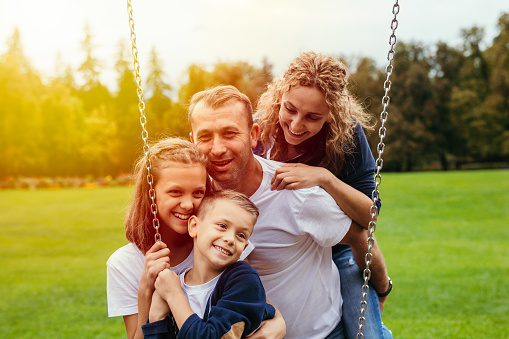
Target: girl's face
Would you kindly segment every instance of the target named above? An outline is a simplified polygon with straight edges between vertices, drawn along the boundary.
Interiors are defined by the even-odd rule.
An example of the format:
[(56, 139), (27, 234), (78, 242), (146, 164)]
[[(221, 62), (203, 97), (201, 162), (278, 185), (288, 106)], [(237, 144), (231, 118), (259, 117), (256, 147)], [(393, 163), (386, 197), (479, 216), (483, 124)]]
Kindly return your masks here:
[(292, 86), (289, 91), (283, 94), (279, 115), (279, 122), (284, 133), (285, 139), (290, 145), (296, 146), (317, 134), (322, 128), (325, 122), (330, 122), (329, 113), (329, 109), (326, 103), (324, 94), (318, 88), (310, 86)]
[(154, 188), (156, 192), (156, 200), (159, 218), (162, 226), (167, 226), (171, 230), (179, 234), (187, 234), (188, 230), (188, 219), (195, 213), (205, 194), (207, 175), (205, 167), (201, 164), (183, 165), (179, 163), (170, 162), (159, 171), (159, 179)]

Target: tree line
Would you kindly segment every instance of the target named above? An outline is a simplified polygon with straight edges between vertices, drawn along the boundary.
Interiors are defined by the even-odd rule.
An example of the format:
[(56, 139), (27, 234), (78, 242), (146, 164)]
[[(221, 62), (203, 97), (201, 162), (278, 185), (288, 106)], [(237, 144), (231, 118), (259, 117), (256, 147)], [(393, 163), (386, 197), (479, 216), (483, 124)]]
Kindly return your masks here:
[[(120, 40), (116, 57), (117, 89), (114, 93), (99, 81), (101, 61), (94, 56), (93, 39), (87, 27), (81, 47), (85, 55), (82, 64), (75, 70), (61, 63), (51, 79), (44, 81), (24, 54), (17, 28), (8, 40), (6, 52), (0, 56), (0, 178), (22, 176), (102, 176), (129, 173), (142, 148), (137, 92), (129, 44)], [(392, 79), (384, 161), (384, 170), (407, 171), (419, 169), (461, 169), (470, 164), (509, 163), (509, 13), (499, 17), (496, 36), (491, 43), (484, 43), (484, 29), (476, 26), (461, 31), (462, 46), (450, 46), (442, 41), (430, 47), (416, 42), (397, 42)], [(234, 85), (249, 96), (254, 104), (269, 82), (273, 79), (272, 65), (265, 59), (261, 68), (244, 62), (218, 63), (210, 67), (194, 64), (187, 66), (183, 82), (174, 90), (165, 79), (161, 60), (153, 47), (148, 63), (144, 84), (148, 134), (153, 138), (169, 135), (187, 137), (189, 131), (186, 108), (191, 96), (198, 91), (220, 84)], [(343, 56), (351, 72), (351, 90), (377, 120), (382, 109), (383, 83), (386, 77), (384, 70), (369, 58), (349, 59)], [(367, 135), (375, 156), (379, 133), (375, 132)], [(76, 76), (81, 77), (83, 84), (77, 85)]]

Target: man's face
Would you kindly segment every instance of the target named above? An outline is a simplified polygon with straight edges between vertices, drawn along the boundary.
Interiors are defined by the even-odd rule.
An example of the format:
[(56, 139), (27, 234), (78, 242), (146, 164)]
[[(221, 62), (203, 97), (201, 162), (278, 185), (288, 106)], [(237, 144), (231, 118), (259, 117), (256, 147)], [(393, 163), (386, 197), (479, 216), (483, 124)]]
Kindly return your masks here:
[(244, 106), (241, 102), (230, 100), (220, 107), (216, 109), (209, 107), (202, 102), (200, 102), (194, 107), (191, 124), (192, 128), (191, 139), (197, 146), (201, 152), (207, 156), (212, 164), (209, 173), (214, 180), (224, 189), (228, 188), (236, 190), (240, 187), (242, 180), (249, 180), (248, 167), (249, 162), (254, 160), (252, 153), (252, 149), (256, 144), (258, 133), (258, 126), (254, 124), (253, 128), (249, 129)]

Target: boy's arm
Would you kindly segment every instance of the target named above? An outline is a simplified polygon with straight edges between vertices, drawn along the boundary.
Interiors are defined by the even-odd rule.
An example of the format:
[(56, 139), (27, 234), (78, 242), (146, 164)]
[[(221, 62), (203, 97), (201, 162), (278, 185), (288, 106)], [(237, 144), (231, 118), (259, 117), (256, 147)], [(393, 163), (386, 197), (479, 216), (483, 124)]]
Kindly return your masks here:
[[(179, 333), (184, 337), (195, 338), (202, 338), (209, 337), (211, 333), (219, 337), (226, 335), (233, 338), (240, 338), (255, 331), (260, 325), (266, 314), (266, 298), (264, 290), (258, 275), (254, 269), (245, 262), (240, 261), (231, 265), (223, 274), (219, 280), (212, 295), (212, 302), (209, 315), (204, 317), (208, 320), (201, 319), (195, 314), (191, 315), (185, 322), (181, 328)], [(268, 317), (273, 317), (273, 313)], [(215, 299), (220, 296), (219, 300)]]
[(181, 328), (184, 323), (190, 316), (194, 314), (183, 292), (182, 293), (180, 278), (175, 272), (166, 269), (160, 272), (155, 284), (156, 292), (152, 300), (157, 302), (156, 307), (151, 307), (149, 321), (152, 322), (164, 319), (168, 312), (168, 307), (164, 307), (164, 302), (171, 310), (178, 328)]

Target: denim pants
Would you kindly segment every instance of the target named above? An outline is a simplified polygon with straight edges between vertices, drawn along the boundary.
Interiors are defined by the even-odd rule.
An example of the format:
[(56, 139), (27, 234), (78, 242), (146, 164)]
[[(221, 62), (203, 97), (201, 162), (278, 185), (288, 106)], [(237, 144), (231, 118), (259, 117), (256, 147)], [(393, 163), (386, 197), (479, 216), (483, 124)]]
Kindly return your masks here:
[[(358, 322), (360, 314), (360, 303), (362, 299), (362, 287), (364, 283), (362, 271), (356, 263), (349, 246), (336, 245), (333, 249), (333, 259), (340, 273), (341, 289), (341, 294), (343, 299), (342, 312), (342, 322), (344, 329), (345, 338), (355, 338), (359, 329)], [(381, 319), (380, 307), (377, 293), (373, 287), (369, 283), (369, 292), (367, 298), (367, 308), (365, 314), (365, 324), (363, 330), (364, 338), (371, 339), (392, 339), (392, 333), (383, 323)]]

